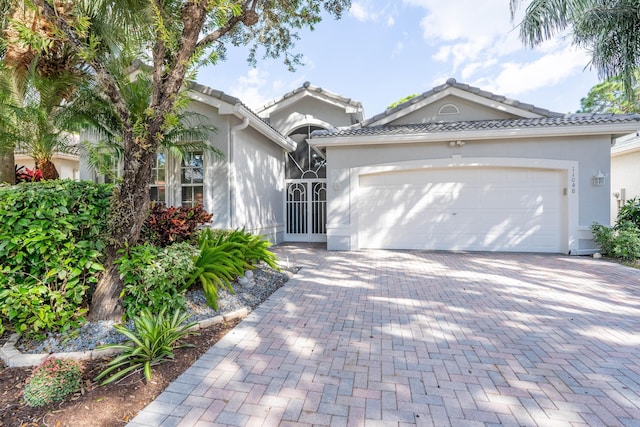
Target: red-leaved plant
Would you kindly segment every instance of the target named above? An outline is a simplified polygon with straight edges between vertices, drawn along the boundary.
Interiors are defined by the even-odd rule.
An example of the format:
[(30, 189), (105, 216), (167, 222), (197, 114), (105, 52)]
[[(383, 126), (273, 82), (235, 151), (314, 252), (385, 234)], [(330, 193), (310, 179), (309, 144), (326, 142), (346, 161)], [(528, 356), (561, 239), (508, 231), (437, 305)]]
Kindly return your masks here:
[(210, 221), (213, 215), (206, 212), (202, 206), (188, 207), (166, 207), (163, 203), (153, 202), (150, 214), (143, 227), (142, 235), (142, 239), (155, 245), (163, 247), (175, 243), (190, 240), (199, 226)]
[(37, 169), (30, 169), (24, 166), (19, 168), (16, 166), (15, 174), (17, 183), (22, 182), (37, 182), (43, 180), (43, 175), (41, 170)]

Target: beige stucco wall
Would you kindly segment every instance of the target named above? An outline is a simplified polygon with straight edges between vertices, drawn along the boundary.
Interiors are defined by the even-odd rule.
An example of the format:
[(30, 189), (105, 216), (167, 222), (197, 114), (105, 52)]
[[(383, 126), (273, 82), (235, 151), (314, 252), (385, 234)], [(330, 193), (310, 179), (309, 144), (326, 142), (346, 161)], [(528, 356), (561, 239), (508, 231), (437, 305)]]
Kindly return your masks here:
[[(229, 115), (217, 115), (217, 108), (195, 101), (190, 104), (189, 109), (206, 117), (206, 124), (215, 128), (209, 134), (207, 143), (221, 151), (224, 157), (218, 160), (210, 153), (205, 154), (205, 166), (204, 205), (206, 210), (213, 214), (212, 225), (217, 228), (232, 228), (232, 222), (229, 203), (229, 181), (228, 177), (230, 153), (230, 132), (231, 124)], [(174, 204), (179, 204), (181, 199), (178, 187), (174, 195)], [(179, 169), (174, 172), (179, 174)]]
[[(514, 163), (524, 163), (518, 159), (539, 159), (528, 163), (545, 167), (544, 160), (555, 161), (575, 162), (576, 168), (577, 190), (575, 197), (576, 217), (574, 228), (568, 234), (575, 237), (574, 248), (583, 251), (595, 248), (588, 228), (593, 222), (608, 223), (610, 214), (609, 205), (610, 186), (608, 180), (604, 186), (597, 187), (592, 184), (592, 174), (599, 169), (609, 177), (609, 139), (605, 137), (565, 138), (513, 139), (478, 141), (467, 141), (464, 146), (451, 148), (447, 141), (404, 144), (395, 144), (343, 147), (331, 146), (327, 148), (328, 182), (328, 229), (328, 247), (334, 249), (350, 249), (347, 236), (357, 232), (351, 228), (351, 211), (358, 195), (350, 191), (350, 184), (360, 167), (376, 165), (400, 165), (405, 162), (433, 159), (451, 159), (455, 157), (462, 161), (466, 159), (505, 159), (507, 165), (512, 158)], [(568, 175), (567, 189), (571, 179)], [(571, 169), (566, 174), (571, 175)]]
[[(80, 180), (80, 161), (77, 156), (65, 155), (53, 155), (52, 161), (56, 168), (61, 179), (65, 179)], [(19, 167), (24, 166), (30, 169), (35, 169), (35, 163), (31, 157), (20, 154), (15, 154), (15, 164)]]
[[(640, 145), (636, 148), (618, 153), (613, 153), (611, 159), (611, 224), (615, 223), (618, 210), (619, 201), (624, 191), (625, 196), (625, 200), (640, 197)], [(613, 193), (617, 193), (620, 195), (617, 199)]]
[(350, 114), (346, 113), (344, 108), (324, 102), (322, 100), (310, 97), (306, 97), (291, 105), (272, 113), (269, 118), (270, 124), (280, 132), (286, 135), (300, 126), (310, 124), (326, 128), (348, 126), (352, 125)]
[(282, 242), (284, 235), (284, 181), (285, 177), (284, 162), (285, 153), (283, 149), (257, 132), (253, 128), (249, 127), (235, 132), (233, 138), (233, 161), (231, 167), (235, 172), (232, 196), (232, 210), (235, 214), (235, 228), (243, 227), (248, 231), (266, 236), (273, 242)]
[[(464, 121), (479, 120), (508, 119), (519, 118), (514, 115), (506, 112), (483, 106), (455, 96), (450, 95), (423, 107), (418, 110), (390, 122), (389, 125), (413, 124), (436, 122)], [(438, 114), (441, 108), (449, 104), (453, 105), (459, 109), (460, 114)]]

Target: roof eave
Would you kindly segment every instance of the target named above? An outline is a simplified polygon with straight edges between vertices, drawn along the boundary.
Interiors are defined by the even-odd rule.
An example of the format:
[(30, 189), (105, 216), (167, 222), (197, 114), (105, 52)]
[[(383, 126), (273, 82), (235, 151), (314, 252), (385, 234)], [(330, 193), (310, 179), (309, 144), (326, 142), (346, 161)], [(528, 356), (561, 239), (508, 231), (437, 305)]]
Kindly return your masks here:
[[(247, 117), (249, 121), (249, 126), (287, 151), (292, 153), (296, 148), (296, 143), (289, 138), (285, 137), (272, 128), (253, 112), (240, 103), (230, 103), (220, 98), (210, 95), (198, 90), (189, 90), (189, 95), (192, 99), (214, 107), (218, 110), (218, 114), (223, 115), (233, 115), (242, 120)], [(235, 100), (235, 98), (230, 97), (228, 98)]]
[(562, 126), (546, 128), (519, 128), (483, 131), (474, 130), (451, 132), (425, 132), (402, 135), (378, 135), (344, 136), (310, 138), (309, 144), (319, 148), (340, 146), (361, 145), (402, 144), (425, 142), (435, 142), (457, 140), (473, 141), (477, 140), (516, 139), (529, 138), (581, 136), (591, 136), (604, 135), (613, 136), (630, 132), (635, 130), (639, 124), (634, 122), (625, 124), (571, 126)]
[(314, 86), (305, 87), (303, 86), (277, 100), (273, 101), (258, 109), (258, 114), (264, 118), (269, 118), (273, 113), (288, 107), (307, 97), (314, 98), (344, 110), (346, 114), (350, 114), (357, 113), (362, 111), (362, 107), (360, 103)]
[(611, 149), (611, 156), (614, 157), (631, 154), (633, 153), (640, 152), (640, 139), (621, 145), (619, 144), (614, 145)]
[(446, 85), (442, 87), (433, 88), (433, 93), (425, 92), (419, 100), (412, 99), (404, 103), (393, 109), (388, 110), (362, 122), (361, 126), (365, 127), (383, 125), (390, 123), (448, 96), (453, 96), (483, 105), (489, 108), (493, 109), (524, 118), (540, 118), (548, 116), (556, 116), (560, 114), (535, 107), (530, 109), (524, 108), (521, 103), (514, 104), (515, 101), (505, 99), (501, 101), (491, 98), (453, 86)]

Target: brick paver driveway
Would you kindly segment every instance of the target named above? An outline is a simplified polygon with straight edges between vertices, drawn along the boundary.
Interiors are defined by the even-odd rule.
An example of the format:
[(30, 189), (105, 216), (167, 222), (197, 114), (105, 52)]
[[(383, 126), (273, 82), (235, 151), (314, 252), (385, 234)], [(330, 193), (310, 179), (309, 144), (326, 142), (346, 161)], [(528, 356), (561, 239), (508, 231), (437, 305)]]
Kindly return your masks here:
[(549, 255), (436, 253), (392, 251), (330, 252), (307, 246), (286, 245), (275, 248), (283, 261), (304, 267), (297, 276), (226, 336), (132, 421), (131, 426), (245, 426), (351, 425), (355, 426), (464, 425), (560, 426), (593, 425), (640, 425), (640, 270), (586, 258)]

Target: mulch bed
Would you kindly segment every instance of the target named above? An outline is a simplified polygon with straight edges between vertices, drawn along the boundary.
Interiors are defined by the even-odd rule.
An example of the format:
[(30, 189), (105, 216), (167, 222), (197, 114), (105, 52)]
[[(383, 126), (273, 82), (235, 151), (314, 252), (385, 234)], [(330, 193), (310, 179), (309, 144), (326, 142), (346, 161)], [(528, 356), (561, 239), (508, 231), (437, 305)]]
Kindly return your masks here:
[(191, 365), (214, 344), (233, 328), (240, 321), (234, 321), (226, 324), (217, 325), (200, 331), (198, 335), (188, 337), (185, 341), (195, 346), (176, 350), (175, 359), (154, 367), (152, 379), (147, 382), (141, 373), (130, 376), (117, 383), (99, 387), (93, 380), (106, 365), (106, 360), (88, 361), (84, 363), (83, 389), (62, 402), (38, 408), (32, 408), (25, 404), (22, 398), (22, 391), (26, 378), (30, 375), (32, 368), (7, 368), (0, 361), (0, 427), (29, 427), (44, 426), (61, 427), (66, 426), (91, 427), (108, 427), (123, 426), (148, 404), (152, 401), (176, 378)]

